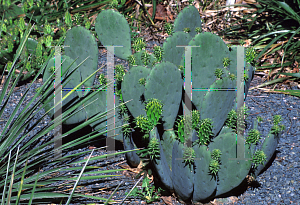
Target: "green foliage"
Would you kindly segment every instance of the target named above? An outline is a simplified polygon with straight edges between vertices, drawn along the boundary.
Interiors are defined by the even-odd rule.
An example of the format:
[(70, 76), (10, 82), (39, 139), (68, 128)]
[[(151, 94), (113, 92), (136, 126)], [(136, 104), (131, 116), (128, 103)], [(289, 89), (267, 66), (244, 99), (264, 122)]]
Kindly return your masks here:
[[(139, 190), (136, 186), (130, 194), (129, 196), (139, 197), (143, 200), (146, 200), (146, 203), (150, 203), (159, 200), (160, 197), (158, 195), (162, 190), (159, 186), (157, 193), (154, 192), (155, 186), (150, 187), (150, 179), (146, 176), (145, 175), (143, 181), (142, 186), (142, 190)], [(126, 191), (125, 194), (128, 194)]]
[(282, 119), (280, 115), (276, 115), (274, 116), (273, 117), (273, 121), (274, 125), (271, 129), (271, 133), (273, 134), (277, 134), (286, 128), (285, 127), (284, 125), (278, 125), (281, 121)]
[(146, 44), (144, 39), (141, 37), (137, 38), (136, 38), (133, 43), (133, 49), (137, 52), (146, 48)]
[(165, 32), (169, 35), (172, 35), (174, 27), (174, 25), (170, 23), (166, 23), (164, 27)]
[(154, 46), (153, 50), (154, 48), (154, 53), (153, 53), (155, 57), (156, 57), (158, 62), (160, 62), (162, 59), (162, 57), (164, 53), (163, 48), (159, 46)]

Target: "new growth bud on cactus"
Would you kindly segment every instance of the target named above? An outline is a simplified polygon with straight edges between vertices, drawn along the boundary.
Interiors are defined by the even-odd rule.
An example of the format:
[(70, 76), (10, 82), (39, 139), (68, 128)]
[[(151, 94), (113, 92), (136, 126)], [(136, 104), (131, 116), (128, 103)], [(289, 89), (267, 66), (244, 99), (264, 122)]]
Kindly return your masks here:
[(157, 99), (154, 98), (150, 99), (146, 102), (146, 108), (145, 110), (147, 114), (147, 116), (151, 124), (153, 124), (155, 127), (158, 123), (158, 121), (162, 113), (162, 108), (163, 104)]
[(216, 160), (220, 160), (219, 159), (222, 153), (221, 152), (219, 149), (214, 149), (211, 155), (212, 159)]
[(133, 43), (133, 49), (137, 52), (146, 48), (146, 44), (144, 39), (141, 37), (138, 38), (137, 37)]
[(101, 85), (106, 85), (107, 84), (107, 80), (104, 74), (102, 74), (104, 73), (100, 74), (98, 79)]
[(145, 66), (147, 66), (150, 60), (150, 55), (147, 51), (143, 51), (145, 52), (142, 52), (141, 58)]
[(261, 150), (257, 150), (254, 155), (252, 161), (254, 164), (254, 168), (255, 168), (260, 164), (262, 164), (263, 166), (264, 162), (265, 160), (266, 162), (266, 157), (265, 153)]
[(213, 136), (212, 129), (212, 120), (207, 118), (208, 119), (205, 119), (201, 120), (197, 127), (199, 139), (197, 139), (195, 143), (199, 144), (200, 145), (207, 145), (210, 140), (210, 136), (211, 137)]
[(216, 160), (211, 160), (210, 164), (209, 165), (209, 169), (212, 175), (216, 176), (220, 168), (219, 162)]
[(142, 78), (140, 79), (139, 80), (139, 84), (144, 85), (145, 85), (146, 81), (146, 78)]
[(202, 28), (200, 27), (196, 27), (195, 30), (197, 34), (201, 33), (202, 32)]
[(230, 61), (232, 61), (227, 57), (228, 58), (223, 58), (223, 65), (225, 68), (229, 66), (230, 65)]
[(192, 122), (192, 117), (188, 115), (184, 116), (179, 116), (180, 118), (177, 122), (177, 126), (178, 130), (175, 132), (177, 132), (177, 136), (181, 143), (185, 143), (187, 141), (190, 134), (192, 130), (193, 123)]
[(183, 30), (185, 33), (189, 33), (191, 31), (190, 28), (186, 27), (188, 28), (184, 28)]
[(195, 151), (192, 147), (185, 147), (183, 158), (184, 159), (184, 163), (187, 165), (188, 164), (191, 168), (191, 166), (194, 162), (195, 156), (196, 158)]
[(260, 132), (258, 130), (254, 129), (253, 129), (249, 131), (248, 136), (246, 140), (246, 143), (249, 144), (257, 144), (259, 142), (260, 136)]
[(159, 143), (157, 138), (151, 138), (151, 139), (148, 145), (148, 153), (146, 153), (143, 155), (142, 156), (142, 157), (148, 154), (149, 154), (151, 160), (158, 159), (160, 155)]
[(164, 53), (163, 48), (159, 46), (154, 46), (153, 50), (154, 48), (154, 55), (156, 58), (159, 63), (162, 59), (162, 57)]
[(224, 73), (224, 72), (221, 68), (217, 68), (215, 71), (215, 75), (219, 80), (221, 77)]
[(129, 61), (127, 62), (131, 65), (136, 65), (136, 60), (134, 56), (132, 55), (130, 55), (127, 60)]

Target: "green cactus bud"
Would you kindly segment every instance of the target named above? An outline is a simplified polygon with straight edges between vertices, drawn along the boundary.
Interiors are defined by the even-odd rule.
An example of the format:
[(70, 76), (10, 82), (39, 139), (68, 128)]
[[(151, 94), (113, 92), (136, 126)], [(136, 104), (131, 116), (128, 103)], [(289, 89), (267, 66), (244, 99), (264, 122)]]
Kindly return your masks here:
[(47, 34), (51, 34), (52, 30), (51, 26), (49, 26), (51, 25), (47, 23), (44, 28), (44, 33)]
[(102, 74), (104, 73), (100, 74), (98, 79), (101, 85), (106, 85), (107, 84), (107, 80), (104, 74)]
[(199, 139), (195, 141), (199, 144), (202, 145), (207, 145), (210, 140), (210, 137), (213, 136), (212, 129), (212, 120), (208, 118), (206, 119), (201, 120), (197, 127)]
[(184, 151), (184, 155), (183, 156), (184, 162), (190, 166), (194, 163), (194, 160), (196, 156), (194, 149), (191, 147), (186, 147)]
[(123, 124), (122, 131), (120, 132), (124, 133), (125, 136), (129, 136), (129, 132), (130, 134), (132, 130), (129, 124), (125, 124), (124, 126)]
[(163, 48), (159, 46), (154, 46), (154, 55), (159, 63), (162, 59), (162, 57), (164, 53)]
[(127, 107), (123, 104), (122, 105), (121, 104), (119, 108), (120, 110), (120, 115), (122, 116), (126, 114), (128, 110), (127, 111)]
[(177, 132), (177, 137), (181, 143), (185, 143), (188, 139), (184, 137), (189, 137), (190, 133), (191, 133), (193, 124), (192, 117), (193, 116), (186, 115), (184, 116), (179, 116), (179, 118), (177, 122), (177, 128), (178, 128), (176, 132)]
[(137, 52), (144, 49), (145, 47), (146, 49), (146, 44), (144, 39), (141, 37), (137, 38), (134, 40), (133, 46), (133, 49)]
[(235, 80), (237, 78), (234, 74), (230, 74), (229, 77), (231, 80)]
[(254, 155), (252, 159), (252, 161), (254, 164), (254, 168), (255, 168), (260, 164), (262, 164), (263, 166), (264, 162), (265, 160), (266, 162), (266, 157), (265, 153), (261, 150), (257, 150)]
[(145, 66), (147, 66), (150, 61), (150, 54), (146, 51), (144, 51), (141, 56), (141, 60), (142, 60)]
[(219, 159), (222, 153), (221, 152), (219, 149), (214, 149), (211, 155), (212, 159), (216, 160), (220, 160)]
[(147, 101), (146, 102), (145, 111), (146, 111), (149, 122), (155, 126), (158, 124), (158, 121), (162, 113), (162, 109), (163, 105), (158, 99), (152, 98)]
[(246, 144), (252, 144), (250, 143), (254, 144), (257, 144), (259, 142), (260, 136), (260, 132), (258, 130), (254, 129), (253, 129), (249, 131), (248, 136), (246, 140)]
[(221, 59), (223, 60), (223, 64), (224, 68), (228, 67), (230, 65), (230, 61), (231, 61), (228, 57), (226, 58)]
[(190, 28), (185, 28), (182, 30), (186, 33), (189, 33), (191, 31)]
[(146, 133), (152, 130), (154, 126), (147, 118), (141, 115), (139, 116), (138, 117), (134, 119), (134, 121), (136, 125), (135, 129), (137, 127), (142, 129), (142, 131)]
[(200, 111), (196, 110), (193, 110), (192, 113), (192, 124), (193, 124), (192, 128), (195, 129), (196, 129), (198, 124), (199, 124), (200, 120)]
[(224, 72), (221, 68), (217, 68), (215, 71), (215, 75), (219, 80), (221, 77), (224, 73)]
[(146, 81), (146, 79), (145, 78), (141, 78), (140, 80), (139, 78), (139, 84), (144, 85), (145, 85)]
[(233, 108), (228, 114), (228, 116), (225, 122), (226, 126), (230, 127), (230, 128), (235, 130), (236, 128), (237, 118), (237, 114), (235, 110)]
[(212, 174), (216, 176), (218, 171), (219, 171), (220, 167), (220, 166), (218, 161), (213, 159), (214, 160), (211, 160), (209, 165), (209, 169), (211, 173)]
[(182, 72), (183, 76), (184, 77), (185, 77), (185, 73), (184, 66), (180, 65), (179, 64), (178, 69)]
[(158, 139), (154, 137), (154, 138), (151, 139), (148, 145), (148, 153), (150, 157), (151, 160), (153, 160), (157, 158), (159, 158), (160, 154), (159, 144)]
[(166, 23), (164, 27), (165, 32), (169, 35), (171, 35), (172, 34), (174, 29), (174, 25), (173, 25), (170, 23)]
[(124, 66), (121, 64), (115, 66), (116, 73), (120, 73), (122, 76), (125, 75)]
[(131, 65), (136, 65), (136, 61), (134, 56), (132, 55), (131, 54), (128, 58), (128, 63)]
[(196, 27), (195, 30), (197, 34), (201, 33), (202, 31), (203, 30), (199, 27)]
[(123, 75), (120, 73), (116, 73), (115, 76), (116, 80), (120, 82), (122, 82), (123, 78)]

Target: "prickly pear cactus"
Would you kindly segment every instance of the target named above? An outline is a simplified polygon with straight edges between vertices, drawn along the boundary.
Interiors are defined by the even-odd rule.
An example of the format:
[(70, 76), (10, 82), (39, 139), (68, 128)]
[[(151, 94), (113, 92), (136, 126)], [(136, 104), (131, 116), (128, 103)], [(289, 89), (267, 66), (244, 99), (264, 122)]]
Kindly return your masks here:
[[(116, 56), (129, 60), (130, 70), (121, 79), (120, 88), (117, 92), (120, 102), (128, 102), (120, 108), (124, 117), (122, 123), (127, 123), (122, 130), (125, 151), (140, 147), (147, 147), (147, 152), (142, 154), (137, 152), (127, 153), (126, 157), (130, 166), (137, 167), (142, 159), (146, 157), (157, 174), (165, 188), (174, 191), (181, 200), (188, 203), (209, 200), (227, 193), (239, 186), (248, 174), (257, 176), (274, 154), (283, 126), (279, 125), (280, 117), (274, 116), (274, 125), (269, 134), (265, 139), (261, 149), (256, 149), (258, 140), (260, 136), (255, 125), (245, 140), (242, 134), (243, 129), (240, 125), (245, 113), (244, 107), (235, 108), (236, 92), (227, 88), (237, 88), (237, 49), (228, 47), (219, 36), (209, 33), (202, 33), (200, 16), (196, 8), (188, 5), (178, 16), (174, 23), (174, 31), (161, 48), (156, 48), (153, 56), (145, 51), (143, 41), (139, 40), (135, 42), (134, 55), (132, 55), (129, 25), (124, 17), (116, 11), (110, 10), (102, 11), (98, 16), (96, 22), (96, 31), (103, 46), (124, 46), (116, 49)], [(192, 100), (184, 90), (184, 83), (187, 76), (182, 75), (185, 71), (185, 48), (175, 47), (179, 45), (198, 46), (192, 49), (191, 63), (193, 84), (192, 89), (201, 89), (201, 91), (193, 91)], [(246, 53), (245, 60), (245, 93), (247, 94), (254, 71)], [(236, 153), (237, 146), (245, 146), (244, 159), (237, 158)], [(192, 106), (187, 113), (183, 112), (187, 102), (185, 100), (187, 95)], [(104, 96), (98, 95), (101, 103), (96, 106), (102, 107), (105, 100)], [(86, 111), (86, 115), (92, 114)]]

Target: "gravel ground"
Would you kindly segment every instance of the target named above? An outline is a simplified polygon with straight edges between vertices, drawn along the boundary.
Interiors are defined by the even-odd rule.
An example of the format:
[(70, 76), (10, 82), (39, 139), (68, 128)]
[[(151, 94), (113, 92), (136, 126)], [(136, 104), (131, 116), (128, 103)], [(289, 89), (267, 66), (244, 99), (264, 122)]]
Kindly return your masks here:
[[(263, 139), (268, 133), (272, 126), (272, 116), (277, 115), (282, 115), (282, 123), (286, 128), (279, 142), (276, 153), (276, 157), (271, 165), (267, 170), (257, 177), (257, 182), (256, 186), (249, 187), (245, 192), (231, 199), (232, 202), (228, 203), (229, 199), (223, 204), (299, 204), (300, 200), (300, 162), (299, 158), (300, 144), (300, 107), (299, 98), (282, 94), (273, 94), (263, 93), (258, 90), (251, 90), (248, 94), (245, 104), (249, 107), (249, 116), (246, 123), (252, 124), (252, 120), (259, 116), (263, 117), (263, 122), (259, 124), (259, 130)], [(80, 188), (78, 192), (82, 194), (91, 193), (95, 196), (108, 198), (121, 181), (125, 182), (119, 188), (112, 199), (120, 202), (137, 181), (137, 179), (133, 179), (134, 173), (128, 171), (117, 173), (122, 175), (119, 177), (111, 177), (95, 182), (95, 180), (87, 180), (87, 183), (79, 183)], [(124, 153), (113, 158), (89, 163), (89, 166), (100, 166), (101, 168), (94, 170), (121, 169), (127, 166)], [(8, 118), (17, 104), (17, 101), (29, 86), (29, 83), (15, 90), (7, 108), (2, 116), (2, 120)], [(30, 133), (35, 134), (40, 130), (38, 126), (46, 126), (50, 119), (47, 115)], [(34, 91), (42, 84), (34, 83), (29, 92), (25, 102), (29, 102)], [(124, 204), (143, 204), (142, 200), (128, 197)], [(77, 201), (71, 204), (102, 203), (96, 200), (85, 199)], [(106, 63), (106, 54), (100, 51), (99, 60), (99, 66)], [(68, 152), (68, 155), (82, 151), (89, 150), (88, 146), (84, 146), (79, 149)], [(49, 132), (36, 146), (50, 139), (54, 132)], [(256, 77), (252, 81), (251, 86), (258, 84), (261, 79)], [(124, 64), (126, 69), (128, 66), (125, 61), (116, 59), (115, 64), (120, 63)], [(106, 153), (104, 151), (94, 151), (94, 156), (99, 156)], [(35, 119), (40, 118), (45, 112), (41, 110)], [(0, 121), (0, 132), (5, 125), (4, 121)], [(160, 201), (152, 204), (165, 204), (162, 198)], [(76, 161), (80, 160), (89, 155), (89, 153), (77, 159)], [(172, 198), (172, 204), (181, 204)], [(70, 193), (73, 183), (65, 193)], [(89, 144), (99, 148), (101, 146), (91, 143)], [(52, 149), (53, 145), (49, 145), (47, 149)], [(250, 129), (252, 127), (247, 127), (246, 134)], [(30, 125), (34, 124), (36, 120), (33, 120)], [(25, 108), (23, 104), (19, 110)], [(50, 169), (47, 167), (42, 169), (45, 170)], [(221, 199), (216, 201), (221, 203)], [(138, 183), (138, 188), (141, 184), (142, 183)], [(292, 88), (297, 90), (297, 87)]]

